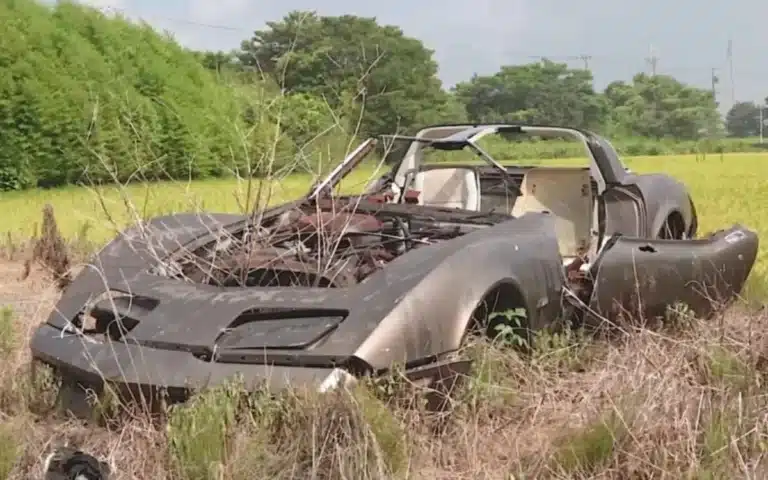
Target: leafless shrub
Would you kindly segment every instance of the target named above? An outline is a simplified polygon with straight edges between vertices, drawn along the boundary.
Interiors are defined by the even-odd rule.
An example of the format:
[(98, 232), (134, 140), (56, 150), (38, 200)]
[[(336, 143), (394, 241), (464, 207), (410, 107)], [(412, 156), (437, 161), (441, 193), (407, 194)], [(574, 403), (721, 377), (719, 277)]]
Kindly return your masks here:
[(66, 243), (62, 237), (57, 225), (52, 205), (46, 204), (43, 209), (42, 216), (42, 230), (39, 237), (35, 239), (31, 255), (25, 262), (22, 279), (28, 278), (33, 263), (38, 263), (52, 274), (56, 283), (61, 290), (65, 289), (72, 281), (70, 268), (71, 264), (70, 255)]

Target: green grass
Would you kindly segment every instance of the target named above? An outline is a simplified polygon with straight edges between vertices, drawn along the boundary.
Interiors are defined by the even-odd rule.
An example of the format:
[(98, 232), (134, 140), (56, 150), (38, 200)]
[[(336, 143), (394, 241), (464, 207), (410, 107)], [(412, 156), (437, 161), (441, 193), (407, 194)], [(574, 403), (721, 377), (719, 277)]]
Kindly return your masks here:
[[(26, 239), (36, 230), (44, 203), (51, 203), (54, 207), (62, 234), (69, 239), (85, 238), (98, 244), (108, 241), (119, 230), (133, 223), (137, 217), (146, 218), (163, 214), (191, 211), (238, 212), (254, 203), (260, 183), (254, 180), (249, 187), (246, 181), (234, 179), (218, 179), (202, 181), (135, 184), (121, 189), (111, 186), (96, 190), (82, 187), (3, 193), (0, 199), (0, 211), (7, 212), (0, 233), (10, 232), (12, 238)], [(702, 234), (740, 223), (755, 230), (764, 238), (768, 238), (768, 209), (763, 208), (768, 200), (768, 180), (762, 172), (768, 158), (767, 154), (710, 154), (704, 160), (693, 155), (633, 157), (626, 160), (627, 165), (637, 173), (664, 172), (683, 181), (691, 190), (699, 216), (699, 230)], [(314, 178), (308, 174), (295, 174), (280, 180), (262, 181), (262, 196), (271, 204), (296, 198), (306, 192)], [(366, 165), (352, 173), (340, 188), (345, 192), (359, 191), (371, 178), (384, 172)], [(761, 250), (747, 290), (762, 289), (762, 279), (768, 277), (768, 256)], [(569, 163), (568, 159), (557, 159), (558, 166)], [(131, 200), (127, 203), (123, 195)]]
[[(116, 233), (115, 223), (120, 230), (133, 223), (137, 217), (148, 218), (165, 214), (205, 210), (218, 213), (241, 212), (244, 206), (252, 207), (260, 188), (265, 201), (272, 204), (297, 198), (307, 192), (313, 180), (310, 174), (294, 174), (279, 180), (254, 180), (249, 183), (241, 179), (220, 179), (186, 182), (160, 182), (148, 184), (138, 183), (124, 187), (108, 186), (96, 188), (74, 187), (5, 192), (0, 197), (0, 210), (6, 213), (7, 220), (0, 229), (0, 233), (9, 233), (16, 238), (27, 238), (35, 233), (36, 224), (40, 221), (42, 208), (47, 202), (53, 205), (59, 227), (64, 238), (73, 239), (87, 232), (87, 238), (97, 243), (103, 243), (111, 239)], [(367, 166), (354, 172), (339, 186), (342, 191), (361, 190), (377, 171), (374, 166)]]
[[(712, 231), (737, 222), (755, 229), (762, 235), (768, 237), (768, 209), (764, 208), (768, 195), (768, 179), (763, 172), (763, 167), (768, 161), (768, 154), (710, 154), (705, 160), (697, 161), (696, 156), (634, 157), (627, 160), (628, 166), (638, 173), (665, 172), (685, 182), (692, 192), (698, 209), (701, 232)], [(107, 217), (112, 216), (121, 227), (131, 223), (133, 216), (126, 208), (119, 189), (115, 187), (104, 187), (98, 191), (79, 187), (4, 193), (0, 197), (0, 211), (6, 212), (0, 232), (11, 232), (14, 236), (29, 237), (39, 219), (43, 205), (49, 202), (54, 206), (63, 235), (72, 238), (89, 229), (89, 239), (98, 242), (105, 242), (115, 234)], [(136, 184), (123, 189), (140, 215), (151, 216), (175, 212), (204, 210), (220, 212), (238, 212), (248, 197), (246, 182), (232, 179), (219, 179), (195, 182), (165, 182), (148, 185)], [(272, 187), (271, 203), (292, 199), (306, 192), (312, 180), (308, 174), (296, 174), (284, 179), (264, 183), (264, 187)], [(372, 166), (356, 170), (343, 185), (341, 189), (351, 191), (361, 188), (374, 174)], [(109, 216), (105, 214), (100, 198), (104, 201)], [(761, 255), (760, 264), (764, 263), (765, 256)], [(259, 186), (254, 182), (252, 188)]]

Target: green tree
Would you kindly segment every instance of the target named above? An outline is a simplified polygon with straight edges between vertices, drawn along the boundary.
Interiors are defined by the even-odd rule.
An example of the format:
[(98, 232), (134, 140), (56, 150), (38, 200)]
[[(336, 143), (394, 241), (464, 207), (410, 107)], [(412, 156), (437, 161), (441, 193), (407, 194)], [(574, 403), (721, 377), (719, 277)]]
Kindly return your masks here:
[(742, 138), (758, 136), (760, 132), (760, 107), (754, 102), (737, 102), (731, 107), (726, 116), (726, 130), (730, 136)]
[(612, 130), (628, 135), (657, 138), (696, 139), (704, 135), (711, 135), (720, 131), (720, 116), (717, 111), (717, 106), (711, 91), (683, 84), (671, 76), (663, 75), (652, 76), (642, 73), (635, 75), (631, 83), (619, 81), (609, 84), (606, 88), (604, 94), (609, 107), (610, 116), (608, 120)]
[(239, 58), (242, 64), (269, 75), (289, 94), (308, 94), (321, 99), (334, 110), (342, 109), (341, 115), (351, 119), (352, 128), (360, 115), (362, 134), (389, 133), (398, 128), (403, 129), (434, 122), (453, 112), (449, 94), (441, 89), (441, 83), (437, 76), (437, 65), (428, 49), (419, 40), (405, 36), (399, 27), (379, 25), (375, 19), (350, 15), (336, 16), (320, 16), (315, 13), (294, 11), (278, 22), (268, 22), (266, 29), (255, 32), (251, 40), (242, 42)]
[(339, 126), (335, 117), (327, 104), (318, 97), (305, 93), (294, 93), (278, 97), (279, 106), (273, 110), (276, 116), (275, 120), (280, 122), (281, 128), (297, 146), (301, 147), (313, 141), (316, 137), (325, 138), (324, 133), (338, 134)]
[(239, 72), (243, 70), (243, 68), (238, 59), (237, 52), (211, 51), (190, 51), (206, 69), (216, 72), (226, 71), (224, 70)]
[(221, 174), (227, 169), (227, 162), (246, 161), (242, 158), (231, 159), (231, 146), (237, 144), (246, 128), (242, 127), (242, 107), (229, 86), (217, 81), (200, 63), (198, 59), (165, 35), (161, 35), (145, 24), (136, 24), (120, 17), (110, 18), (95, 10), (64, 0), (51, 7), (31, 0), (16, 0), (11, 2), (0, 2), (0, 20), (3, 32), (0, 36), (0, 65), (4, 66), (0, 80), (0, 190), (55, 185), (84, 181), (110, 182), (114, 173), (121, 181), (134, 177), (137, 171), (148, 177), (202, 177)]
[(601, 97), (594, 91), (592, 74), (589, 70), (570, 69), (567, 65), (544, 60), (543, 62), (520, 65), (503, 66), (498, 73), (487, 76), (474, 76), (467, 82), (458, 84), (455, 88), (455, 94), (465, 106), (469, 119), (473, 121), (493, 122), (497, 121), (568, 125), (589, 128), (594, 128), (602, 124), (605, 116), (605, 106)]

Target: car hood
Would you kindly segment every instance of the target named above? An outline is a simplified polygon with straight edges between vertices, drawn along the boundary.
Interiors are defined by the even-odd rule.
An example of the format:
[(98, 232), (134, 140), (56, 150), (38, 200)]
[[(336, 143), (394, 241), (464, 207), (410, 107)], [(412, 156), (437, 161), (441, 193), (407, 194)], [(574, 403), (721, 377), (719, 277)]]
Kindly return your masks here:
[(398, 304), (402, 298), (447, 256), (462, 248), (464, 237), (407, 253), (358, 284), (348, 288), (272, 287), (224, 287), (190, 283), (149, 273), (150, 268), (161, 258), (182, 247), (208, 241), (217, 229), (235, 227), (246, 218), (234, 215), (212, 215), (205, 217), (180, 215), (153, 219), (142, 235), (131, 229), (103, 248), (67, 289), (48, 319), (47, 324), (66, 332), (76, 317), (86, 315), (102, 327), (98, 334), (103, 335), (104, 325), (111, 325), (110, 335), (113, 339), (157, 349), (185, 351), (204, 358), (215, 356), (221, 361), (321, 365), (335, 364), (355, 351)]

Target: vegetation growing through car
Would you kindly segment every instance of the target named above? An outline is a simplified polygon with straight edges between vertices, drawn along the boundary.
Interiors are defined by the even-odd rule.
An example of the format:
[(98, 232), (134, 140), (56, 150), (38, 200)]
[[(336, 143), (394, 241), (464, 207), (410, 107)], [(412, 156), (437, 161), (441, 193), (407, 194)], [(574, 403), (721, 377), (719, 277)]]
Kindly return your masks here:
[(521, 330), (526, 328), (527, 315), (525, 308), (520, 307), (499, 312), (492, 312), (488, 317), (488, 322), (493, 325), (492, 329), (494, 333), (493, 341), (505, 346), (509, 346), (527, 349), (531, 347), (529, 343), (527, 334), (521, 334)]

